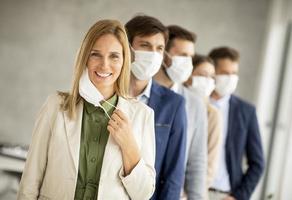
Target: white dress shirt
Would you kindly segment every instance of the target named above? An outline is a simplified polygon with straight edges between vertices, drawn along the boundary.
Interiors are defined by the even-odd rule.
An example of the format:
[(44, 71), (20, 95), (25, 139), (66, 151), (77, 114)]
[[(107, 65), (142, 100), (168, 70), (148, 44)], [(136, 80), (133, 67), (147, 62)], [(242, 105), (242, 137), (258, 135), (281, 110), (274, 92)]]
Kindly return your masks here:
[(136, 98), (141, 102), (145, 103), (147, 105), (149, 101), (151, 92), (152, 83), (152, 79), (150, 79), (146, 87), (141, 94), (139, 94)]
[(210, 103), (216, 107), (217, 107), (222, 117), (222, 126), (220, 126), (224, 129), (220, 132), (224, 135), (221, 136), (222, 140), (221, 145), (219, 151), (219, 155), (217, 172), (215, 174), (214, 180), (210, 188), (214, 188), (222, 191), (229, 192), (231, 189), (229, 176), (227, 168), (226, 159), (226, 151), (225, 147), (226, 143), (228, 128), (229, 107), (229, 105), (230, 95), (227, 95), (218, 100), (213, 100), (215, 99), (210, 98)]

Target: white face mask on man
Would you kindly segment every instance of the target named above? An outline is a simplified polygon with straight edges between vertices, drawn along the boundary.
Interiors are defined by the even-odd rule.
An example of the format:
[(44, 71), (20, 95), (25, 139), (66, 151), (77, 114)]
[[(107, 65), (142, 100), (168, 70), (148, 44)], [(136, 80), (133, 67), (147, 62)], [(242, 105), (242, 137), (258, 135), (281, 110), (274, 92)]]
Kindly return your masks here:
[(236, 89), (239, 78), (238, 75), (233, 74), (231, 75), (216, 75), (215, 77), (215, 81), (216, 87), (215, 85), (215, 90), (221, 97), (232, 94)]
[(197, 94), (203, 97), (207, 97), (211, 94), (215, 87), (215, 80), (213, 78), (202, 76), (192, 76), (192, 84), (189, 88)]
[(131, 70), (135, 77), (140, 80), (148, 80), (152, 78), (158, 71), (162, 63), (163, 57), (161, 54), (153, 51), (142, 51), (138, 50), (140, 51), (134, 51), (135, 57), (134, 61), (131, 65)]
[(97, 107), (100, 106), (104, 111), (108, 118), (110, 119), (110, 117), (109, 115), (103, 107), (100, 102), (103, 101), (107, 103), (116, 108), (117, 107), (113, 105), (104, 99), (103, 95), (100, 92), (94, 85), (90, 80), (87, 67), (86, 68), (83, 72), (81, 77), (79, 81), (79, 93), (81, 97), (82, 97), (88, 102), (92, 104)]
[(192, 62), (192, 58), (187, 56), (174, 56), (170, 59), (172, 59), (172, 63), (167, 69), (166, 67), (166, 72), (171, 80), (176, 83), (180, 84), (184, 82), (188, 79), (192, 72), (193, 67)]

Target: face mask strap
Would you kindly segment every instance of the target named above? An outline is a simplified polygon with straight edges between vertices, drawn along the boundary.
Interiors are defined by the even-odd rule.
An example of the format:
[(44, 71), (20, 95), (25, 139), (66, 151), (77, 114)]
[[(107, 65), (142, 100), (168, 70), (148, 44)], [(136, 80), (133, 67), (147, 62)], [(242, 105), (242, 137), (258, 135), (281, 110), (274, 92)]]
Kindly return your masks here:
[(117, 109), (117, 107), (109, 102), (105, 100), (102, 100), (107, 103), (113, 107)]
[[(100, 106), (104, 111), (108, 118), (111, 119), (111, 118), (107, 112), (101, 104), (100, 105)], [(102, 100), (113, 107), (117, 109), (117, 107), (109, 102), (105, 100)]]

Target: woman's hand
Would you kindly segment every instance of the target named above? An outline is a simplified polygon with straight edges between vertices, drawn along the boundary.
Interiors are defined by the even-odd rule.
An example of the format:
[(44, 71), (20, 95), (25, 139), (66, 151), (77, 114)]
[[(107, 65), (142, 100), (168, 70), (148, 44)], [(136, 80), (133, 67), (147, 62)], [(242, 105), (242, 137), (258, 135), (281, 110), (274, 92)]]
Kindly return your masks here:
[(140, 160), (140, 154), (139, 149), (133, 134), (131, 125), (127, 117), (120, 110), (116, 109), (113, 113), (107, 127), (107, 129), (116, 142), (119, 146), (122, 152), (124, 169), (124, 176), (126, 176), (131, 173), (132, 170), (137, 164)]

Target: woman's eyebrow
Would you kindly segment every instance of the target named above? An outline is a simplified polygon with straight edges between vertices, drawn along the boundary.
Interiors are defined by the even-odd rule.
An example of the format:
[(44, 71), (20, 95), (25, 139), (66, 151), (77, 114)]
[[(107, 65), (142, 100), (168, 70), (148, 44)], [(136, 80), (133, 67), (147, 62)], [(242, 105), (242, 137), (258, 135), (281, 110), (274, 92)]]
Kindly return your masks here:
[(121, 53), (116, 51), (113, 51), (109, 53), (116, 54), (121, 54)]
[(100, 52), (100, 50), (96, 49), (92, 49), (91, 52), (93, 51), (96, 52)]

